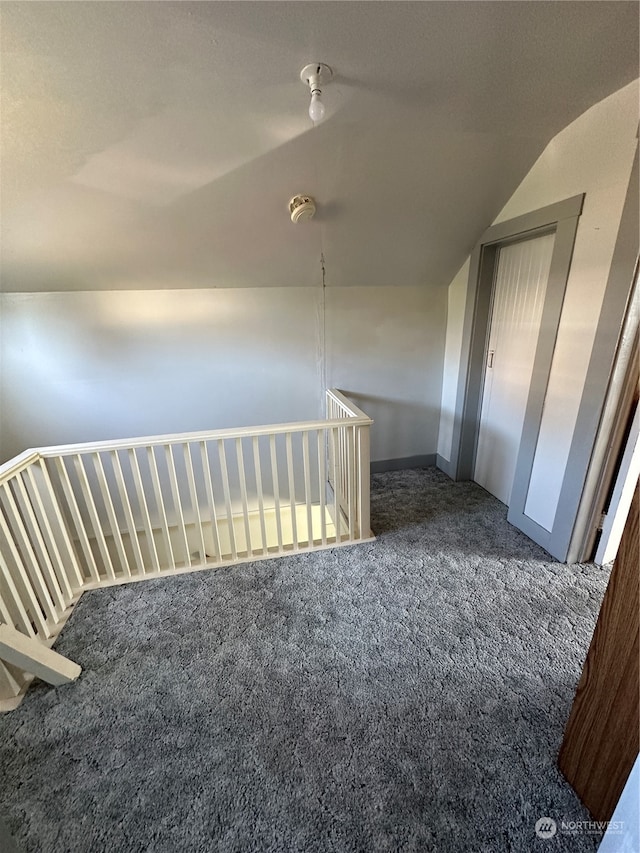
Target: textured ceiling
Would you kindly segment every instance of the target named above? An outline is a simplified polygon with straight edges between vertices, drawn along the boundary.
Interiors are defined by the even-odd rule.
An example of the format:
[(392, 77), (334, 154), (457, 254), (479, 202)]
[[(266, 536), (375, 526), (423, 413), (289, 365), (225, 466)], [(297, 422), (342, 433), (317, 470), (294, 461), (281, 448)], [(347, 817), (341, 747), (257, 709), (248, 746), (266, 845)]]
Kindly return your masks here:
[[(144, 288), (318, 285), (324, 255), (327, 286), (446, 284), (551, 137), (591, 105), (638, 76), (638, 5), (634, 2), (479, 2), (1, 2), (2, 172), (2, 288), (7, 291)], [(323, 61), (334, 67), (335, 79), (325, 90), (326, 120), (314, 128), (307, 115), (308, 94), (297, 75), (309, 61)], [(293, 225), (287, 217), (287, 199), (300, 192), (316, 195), (319, 213), (312, 223)]]

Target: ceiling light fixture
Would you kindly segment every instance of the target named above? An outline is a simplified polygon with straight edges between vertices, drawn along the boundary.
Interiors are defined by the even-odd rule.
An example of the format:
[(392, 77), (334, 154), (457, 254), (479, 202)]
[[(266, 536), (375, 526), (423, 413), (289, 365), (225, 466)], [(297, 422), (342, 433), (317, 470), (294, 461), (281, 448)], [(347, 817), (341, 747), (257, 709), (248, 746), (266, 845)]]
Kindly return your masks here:
[(291, 220), (294, 224), (303, 221), (312, 219), (316, 211), (316, 206), (315, 201), (311, 196), (303, 195), (295, 195), (289, 202), (289, 209)]
[(305, 66), (300, 73), (301, 81), (309, 86), (311, 97), (309, 108), (309, 116), (314, 123), (322, 120), (325, 114), (325, 108), (321, 98), (321, 86), (327, 83), (332, 79), (333, 73), (331, 68), (327, 65), (323, 63), (312, 63)]

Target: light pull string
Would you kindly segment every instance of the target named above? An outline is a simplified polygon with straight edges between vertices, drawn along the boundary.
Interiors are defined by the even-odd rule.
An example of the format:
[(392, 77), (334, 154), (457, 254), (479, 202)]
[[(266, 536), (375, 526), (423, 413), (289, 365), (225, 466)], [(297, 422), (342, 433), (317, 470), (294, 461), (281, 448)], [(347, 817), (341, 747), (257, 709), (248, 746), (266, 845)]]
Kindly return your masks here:
[[(320, 230), (320, 250), (321, 284), (320, 302), (318, 322), (319, 352), (319, 376), (320, 386), (319, 390), (320, 404), (320, 409), (324, 414), (325, 400), (325, 393), (327, 389), (327, 364), (326, 341), (326, 267), (324, 237), (324, 224), (321, 217), (319, 224)], [(318, 190), (320, 199), (326, 204), (326, 200), (323, 194), (323, 188), (320, 184), (319, 165), (320, 157), (313, 157), (314, 183)], [(313, 132), (317, 135), (315, 127)]]

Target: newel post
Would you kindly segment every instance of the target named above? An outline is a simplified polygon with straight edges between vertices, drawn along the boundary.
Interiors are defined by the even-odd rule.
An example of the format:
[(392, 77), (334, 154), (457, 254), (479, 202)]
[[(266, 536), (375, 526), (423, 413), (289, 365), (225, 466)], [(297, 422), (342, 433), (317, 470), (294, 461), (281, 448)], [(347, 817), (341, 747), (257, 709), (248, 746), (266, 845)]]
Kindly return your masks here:
[(357, 445), (358, 474), (357, 493), (358, 502), (357, 523), (357, 537), (361, 539), (370, 537), (370, 425), (358, 426), (356, 439)]

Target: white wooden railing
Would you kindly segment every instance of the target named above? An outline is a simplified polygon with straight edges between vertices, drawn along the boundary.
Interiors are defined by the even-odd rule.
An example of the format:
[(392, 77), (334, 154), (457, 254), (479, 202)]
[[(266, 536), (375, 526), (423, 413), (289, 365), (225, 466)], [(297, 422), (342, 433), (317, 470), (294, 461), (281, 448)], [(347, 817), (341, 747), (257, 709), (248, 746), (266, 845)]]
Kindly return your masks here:
[[(83, 590), (371, 539), (369, 523), (369, 429), (372, 421), (336, 389), (327, 391), (327, 420), (42, 448), (26, 452), (0, 467), (0, 621), (26, 636), (51, 646)], [(29, 674), (0, 662), (0, 697), (24, 690)]]

